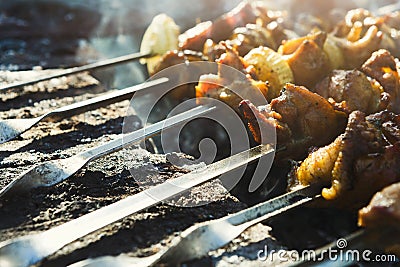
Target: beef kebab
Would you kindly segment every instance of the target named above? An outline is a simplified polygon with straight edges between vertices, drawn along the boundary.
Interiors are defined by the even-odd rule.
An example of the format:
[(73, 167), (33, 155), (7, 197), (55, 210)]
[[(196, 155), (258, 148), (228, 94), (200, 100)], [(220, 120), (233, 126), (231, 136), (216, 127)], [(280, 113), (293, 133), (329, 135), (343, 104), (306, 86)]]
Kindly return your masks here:
[[(149, 74), (154, 74), (172, 65), (200, 60), (216, 62), (220, 66), (227, 65), (241, 71), (247, 80), (233, 83), (227, 81), (223, 68), (219, 67), (217, 73), (202, 74), (196, 86), (186, 86), (173, 97), (182, 98), (188, 95), (214, 98), (225, 102), (241, 115), (256, 143), (262, 143), (263, 138), (261, 128), (275, 129), (278, 149), (274, 161), (274, 167), (287, 170), (280, 179), (287, 179), (288, 191), (311, 184), (322, 183), (326, 186), (320, 193), (329, 205), (356, 210), (366, 205), (373, 195), (387, 186), (400, 181), (400, 133), (400, 99), (399, 56), (400, 12), (395, 12), (378, 16), (365, 9), (353, 9), (344, 14), (340, 20), (334, 19), (325, 22), (313, 14), (314, 22), (301, 25), (284, 11), (269, 10), (263, 3), (256, 2), (242, 2), (238, 7), (214, 21), (201, 23), (178, 36), (175, 41), (175, 49), (166, 53), (149, 67)], [(245, 99), (254, 91), (260, 91), (265, 97), (265, 105), (257, 106)], [(182, 52), (188, 49), (198, 52), (197, 57), (189, 57)], [(239, 88), (243, 93), (240, 97), (231, 91), (232, 87)]]

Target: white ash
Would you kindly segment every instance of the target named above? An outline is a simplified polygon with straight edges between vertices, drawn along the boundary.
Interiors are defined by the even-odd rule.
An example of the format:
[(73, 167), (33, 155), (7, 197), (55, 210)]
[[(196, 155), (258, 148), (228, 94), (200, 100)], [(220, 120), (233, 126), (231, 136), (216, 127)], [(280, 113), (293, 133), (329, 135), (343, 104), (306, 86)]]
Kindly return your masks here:
[[(47, 81), (43, 81), (32, 85), (28, 85), (23, 88), (14, 89), (6, 93), (0, 93), (0, 100), (4, 101), (8, 100), (13, 99), (21, 95), (21, 93), (44, 92), (54, 92), (60, 90), (65, 90), (71, 88), (82, 88), (90, 86), (99, 85), (99, 81), (90, 75), (86, 72), (55, 78)], [(49, 69), (45, 70), (35, 69), (28, 71), (0, 71), (0, 86), (14, 83), (27, 81), (41, 77), (55, 74), (60, 73), (63, 69)]]

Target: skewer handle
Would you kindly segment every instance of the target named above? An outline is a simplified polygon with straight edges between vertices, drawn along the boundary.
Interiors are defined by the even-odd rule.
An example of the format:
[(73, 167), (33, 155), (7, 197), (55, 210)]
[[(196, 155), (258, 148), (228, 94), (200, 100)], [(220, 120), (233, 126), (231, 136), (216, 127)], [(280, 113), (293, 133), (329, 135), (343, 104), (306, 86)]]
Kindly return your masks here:
[(44, 76), (27, 81), (19, 82), (8, 84), (4, 86), (0, 86), (0, 92), (6, 90), (25, 86), (52, 79), (57, 78), (68, 75), (76, 74), (81, 72), (108, 67), (115, 65), (124, 63), (136, 60), (143, 58), (151, 57), (153, 55), (149, 53), (134, 53), (110, 59), (103, 60), (93, 63), (77, 67), (74, 67), (63, 70), (58, 73)]

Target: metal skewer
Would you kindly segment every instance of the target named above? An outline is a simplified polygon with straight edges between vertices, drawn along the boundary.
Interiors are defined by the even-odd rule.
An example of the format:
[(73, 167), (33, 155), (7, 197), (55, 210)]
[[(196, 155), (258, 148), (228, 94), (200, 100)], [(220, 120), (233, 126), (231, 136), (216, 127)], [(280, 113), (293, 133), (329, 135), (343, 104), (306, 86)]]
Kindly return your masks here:
[[(377, 229), (361, 229), (354, 232), (327, 245), (316, 250), (314, 256), (306, 259), (302, 259), (298, 262), (283, 266), (300, 267), (307, 267), (316, 266), (330, 267), (353, 266), (358, 265), (358, 263), (365, 262), (370, 263), (375, 261), (374, 252), (378, 251), (383, 252), (386, 244), (393, 240), (393, 230), (389, 227), (384, 229), (381, 228)], [(390, 259), (386, 263), (398, 263), (399, 259), (393, 254), (385, 254)]]
[(0, 144), (11, 140), (17, 137), (41, 121), (44, 120), (56, 121), (78, 114), (117, 102), (128, 99), (137, 91), (151, 88), (169, 81), (169, 78), (161, 78), (152, 81), (108, 93), (83, 101), (55, 109), (41, 116), (34, 118), (0, 120)]
[(197, 224), (187, 229), (174, 239), (171, 246), (153, 255), (141, 258), (133, 257), (123, 254), (115, 257), (109, 256), (100, 257), (95, 259), (88, 259), (71, 265), (70, 267), (84, 267), (107, 266), (121, 267), (126, 266), (135, 266), (139, 267), (152, 266), (158, 263), (165, 263), (169, 265), (176, 265), (180, 263), (204, 256), (210, 251), (216, 250), (230, 242), (248, 228), (256, 224), (286, 211), (314, 200), (320, 197), (321, 186), (313, 185), (294, 191), (264, 202), (244, 210), (222, 218)]
[(41, 186), (50, 186), (58, 183), (68, 178), (74, 174), (88, 163), (93, 160), (116, 151), (159, 133), (162, 129), (166, 129), (175, 125), (186, 121), (200, 115), (211, 111), (215, 109), (215, 107), (199, 106), (190, 110), (171, 117), (125, 135), (121, 135), (121, 137), (99, 146), (88, 150), (68, 158), (49, 161), (37, 165), (21, 175), (16, 179), (0, 191), (0, 199), (4, 198), (11, 197), (13, 193), (20, 193)]
[(392, 12), (394, 12), (400, 10), (400, 4), (399, 2), (395, 2), (397, 3), (387, 5), (385, 6), (379, 7), (374, 13), (377, 15), (386, 15)]
[(321, 185), (312, 185), (280, 196), (223, 218), (202, 223), (192, 226), (182, 233), (179, 241), (165, 252), (156, 263), (178, 264), (192, 259), (199, 258), (205, 255), (209, 252), (217, 249), (227, 244), (248, 228), (258, 223), (316, 199), (320, 197)]
[[(273, 152), (273, 148), (269, 145), (261, 145), (256, 147), (206, 166), (206, 167), (167, 181), (107, 206), (49, 230), (39, 233), (25, 236), (10, 240), (0, 243), (0, 265), (9, 267), (20, 266), (28, 266), (40, 261), (47, 257), (66, 245), (92, 232), (132, 214), (155, 205), (170, 198), (211, 180), (222, 174), (229, 172), (256, 160), (263, 156)], [(205, 112), (209, 110), (202, 107), (200, 112)]]
[(0, 86), (0, 92), (11, 89), (29, 85), (34, 84), (39, 82), (61, 77), (63, 76), (70, 75), (86, 71), (103, 68), (136, 60), (153, 56), (151, 53), (143, 54), (145, 53), (134, 53), (110, 59), (103, 60), (93, 63), (77, 67), (74, 67), (62, 70), (58, 73), (53, 74), (40, 77), (27, 81), (13, 83), (2, 86)]
[[(335, 251), (337, 252), (342, 249), (348, 250), (351, 249), (360, 249), (365, 246), (365, 230), (359, 230), (345, 237), (331, 243), (316, 250), (314, 258), (307, 259), (303, 259), (299, 262), (287, 264), (286, 266), (298, 267), (315, 266), (321, 265), (322, 266), (331, 266), (331, 267), (335, 266), (339, 267), (340, 266), (348, 266), (356, 263), (355, 259), (348, 260), (342, 259), (338, 259), (334, 261), (329, 259), (328, 256), (327, 251)], [(345, 240), (342, 242), (346, 242), (346, 248), (344, 247), (339, 248), (337, 243), (341, 240)]]

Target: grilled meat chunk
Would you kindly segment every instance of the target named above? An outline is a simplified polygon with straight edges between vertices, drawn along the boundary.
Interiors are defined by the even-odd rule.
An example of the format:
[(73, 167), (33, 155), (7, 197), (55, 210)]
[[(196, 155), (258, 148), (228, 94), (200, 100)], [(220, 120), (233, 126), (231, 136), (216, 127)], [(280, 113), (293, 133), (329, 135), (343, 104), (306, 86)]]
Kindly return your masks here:
[(345, 132), (338, 137), (334, 142), (327, 146), (318, 149), (310, 154), (289, 176), (290, 190), (299, 185), (307, 185), (316, 183), (320, 183), (331, 187), (322, 189), (322, 195), (326, 200), (331, 200), (334, 205), (338, 207), (349, 208), (358, 208), (366, 204), (373, 194), (392, 183), (400, 181), (400, 171), (398, 167), (400, 163), (400, 143), (390, 144), (385, 137), (383, 131), (373, 123), (371, 117), (365, 118), (364, 114), (358, 110), (350, 114), (348, 124)]
[(287, 84), (280, 97), (272, 100), (270, 104), (259, 109), (248, 101), (243, 101), (240, 106), (244, 117), (256, 141), (260, 143), (268, 137), (262, 137), (260, 132), (259, 127), (274, 127), (276, 131), (278, 146), (282, 146), (286, 147), (285, 151), (280, 152), (276, 154), (277, 161), (289, 158), (297, 160), (301, 159), (305, 157), (310, 146), (320, 146), (325, 145), (331, 142), (344, 130), (346, 122), (346, 118), (345, 114), (334, 110), (327, 100), (320, 96), (311, 92), (304, 87), (291, 84)]
[[(195, 53), (191, 51), (182, 51), (174, 50), (166, 53), (162, 56), (158, 64), (154, 69), (154, 73), (150, 73), (150, 75), (156, 74), (172, 66), (180, 64), (185, 64), (189, 62), (199, 61), (203, 60), (201, 54)], [(165, 99), (165, 100), (169, 99), (175, 102), (182, 101), (182, 100), (195, 97), (195, 93), (194, 84), (187, 83), (191, 74), (186, 72), (180, 72), (173, 78), (178, 80), (180, 85), (173, 90), (170, 91)]]
[[(206, 74), (201, 76), (198, 84), (196, 87), (196, 93), (197, 101), (201, 103), (201, 97), (209, 97), (220, 100), (228, 104), (232, 108), (238, 112), (239, 103), (244, 99), (264, 99), (265, 102), (258, 104), (265, 104), (269, 89), (268, 84), (262, 81), (256, 81), (251, 76), (257, 77), (254, 73), (248, 71), (246, 64), (243, 60), (236, 52), (227, 46), (226, 51), (217, 61), (218, 65), (218, 74)], [(232, 69), (232, 67), (242, 73), (242, 75), (240, 75)]]
[(358, 224), (364, 227), (374, 227), (372, 228), (391, 226), (399, 229), (400, 223), (400, 183), (395, 183), (385, 188), (381, 191), (375, 194), (368, 206), (364, 207), (359, 211), (359, 215)]
[[(257, 79), (257, 75), (252, 68), (249, 68), (245, 61), (239, 56), (237, 52), (227, 45), (223, 44), (225, 48), (225, 53), (216, 61), (218, 64), (218, 74), (206, 74), (201, 76), (198, 84), (196, 87), (196, 96), (200, 104), (201, 102), (201, 97), (208, 97), (220, 100), (226, 103), (231, 107), (238, 112), (238, 108), (240, 101), (247, 98), (252, 99), (264, 99), (267, 97), (269, 90), (268, 84), (262, 81), (254, 80)], [(241, 72), (239, 73), (233, 70), (234, 69), (235, 69)]]
[(368, 206), (361, 209), (358, 214), (358, 225), (366, 227), (384, 227), (389, 225), (394, 227), (399, 228), (400, 224), (400, 183), (390, 185), (381, 191), (375, 194)]
[(196, 91), (197, 103), (202, 104), (202, 97), (209, 98), (213, 98), (222, 101), (230, 106), (234, 110), (239, 113), (238, 107), (240, 102), (245, 98), (259, 98), (262, 92), (264, 98), (268, 89), (267, 85), (263, 82), (255, 81), (250, 78), (246, 78), (238, 80), (231, 81), (230, 79), (222, 79), (219, 75), (211, 74), (201, 75), (198, 85), (196, 87)]
[(376, 128), (380, 130), (383, 135), (385, 139), (389, 144), (393, 145), (400, 141), (400, 115), (398, 115), (394, 113), (387, 110), (381, 112), (373, 114), (370, 115), (366, 118), (369, 123), (374, 125)]
[(388, 109), (396, 113), (400, 113), (400, 84), (399, 75), (395, 60), (393, 56), (387, 50), (381, 49), (372, 54), (372, 56), (362, 65), (361, 69), (365, 74), (374, 79), (378, 81), (382, 86), (384, 90), (388, 95), (389, 98)]
[(169, 51), (163, 55), (159, 61), (158, 65), (155, 67), (154, 72), (150, 73), (149, 72), (150, 76), (163, 70), (171, 66), (172, 66), (189, 62), (198, 61), (200, 61), (204, 59), (200, 53), (196, 53), (192, 51), (184, 51), (172, 50), (174, 51)]
[(307, 185), (315, 183), (322, 183), (326, 185), (331, 185), (330, 189), (325, 188), (322, 192), (323, 198), (331, 200), (337, 198), (345, 192), (354, 188), (356, 174), (352, 171), (356, 160), (362, 156), (374, 153), (382, 152), (384, 142), (379, 131), (375, 127), (371, 127), (365, 120), (365, 116), (361, 111), (356, 111), (350, 114), (345, 132), (336, 138), (334, 142), (327, 146), (320, 148), (309, 155), (294, 172), (294, 182), (303, 185)]
[[(344, 20), (337, 25), (334, 31), (335, 36), (345, 38), (351, 42), (359, 40), (361, 36), (365, 36), (368, 31), (371, 31), (372, 27), (377, 29), (381, 36), (378, 44), (380, 48), (386, 49), (388, 50), (397, 57), (400, 56), (400, 50), (398, 49), (400, 41), (398, 18), (397, 12), (392, 13), (382, 16), (375, 16), (369, 11), (361, 8), (349, 10)], [(373, 47), (373, 41), (370, 47), (366, 47), (369, 52), (372, 52), (378, 49), (378, 47), (372, 50), (368, 49)]]
[[(227, 40), (222, 42), (225, 42), (239, 53), (240, 56), (244, 56), (254, 48), (261, 46), (270, 48), (274, 50), (278, 49), (279, 46), (283, 40), (287, 39), (287, 35), (281, 25), (275, 21), (274, 21), (265, 26), (258, 24), (247, 24), (246, 26), (237, 28), (233, 31), (233, 35)], [(212, 60), (219, 58), (221, 49), (221, 43), (215, 43), (212, 39), (208, 39), (205, 43), (203, 49), (203, 53), (207, 56)]]
[(371, 57), (361, 66), (360, 70), (335, 70), (327, 77), (315, 86), (315, 92), (326, 98), (334, 105), (336, 109), (349, 113), (355, 110), (360, 110), (367, 114), (374, 113), (386, 109), (388, 109), (397, 113), (400, 111), (400, 84), (399, 75), (395, 60), (387, 50), (382, 49), (372, 53)]
[(244, 56), (252, 49), (261, 46), (271, 47), (269, 48), (276, 50), (283, 40), (287, 39), (287, 36), (284, 31), (281, 25), (274, 21), (265, 26), (257, 24), (248, 24), (244, 27), (240, 27), (235, 29), (231, 38), (230, 37), (230, 41), (238, 51), (240, 55)]
[(378, 87), (372, 85), (367, 76), (363, 73), (357, 70), (334, 70), (333, 72), (315, 87), (315, 92), (327, 99), (334, 105), (336, 109), (341, 110), (349, 114), (353, 111), (358, 110), (368, 114), (374, 113), (384, 108), (384, 103), (381, 102), (381, 93)]
[(362, 227), (366, 227), (372, 235), (372, 242), (379, 244), (380, 247), (384, 247), (385, 252), (389, 254), (394, 254), (400, 257), (400, 212), (400, 184), (398, 182), (386, 187), (381, 191), (375, 194), (368, 205), (358, 211), (358, 225)]
[(186, 49), (198, 51), (202, 51), (203, 46), (207, 39), (211, 39), (217, 43), (220, 41), (226, 40), (233, 34), (234, 28), (243, 27), (247, 24), (251, 23), (255, 23), (257, 19), (262, 19), (263, 21), (270, 22), (280, 15), (280, 13), (269, 12), (262, 6), (255, 2), (251, 3), (246, 1), (247, 2), (242, 2), (235, 8), (231, 11), (223, 15), (213, 22), (209, 21), (200, 23), (179, 36), (179, 45), (182, 49)]
[(367, 201), (371, 198), (373, 194), (389, 185), (400, 181), (400, 142), (395, 144), (384, 147), (384, 151), (380, 153), (366, 155), (361, 157), (356, 160), (354, 165), (355, 181), (354, 189), (360, 192), (359, 198), (363, 196), (363, 200)]
[(311, 88), (332, 70), (328, 55), (324, 51), (324, 44), (326, 40), (326, 33), (322, 32), (316, 32), (301, 38), (284, 41), (282, 46), (277, 51), (283, 55), (290, 67), (293, 73), (295, 82), (298, 85), (302, 85)]

